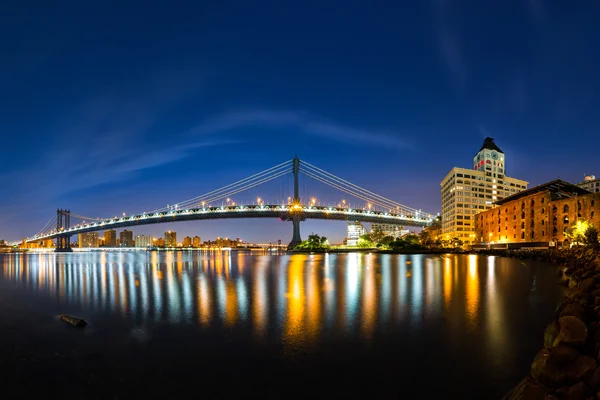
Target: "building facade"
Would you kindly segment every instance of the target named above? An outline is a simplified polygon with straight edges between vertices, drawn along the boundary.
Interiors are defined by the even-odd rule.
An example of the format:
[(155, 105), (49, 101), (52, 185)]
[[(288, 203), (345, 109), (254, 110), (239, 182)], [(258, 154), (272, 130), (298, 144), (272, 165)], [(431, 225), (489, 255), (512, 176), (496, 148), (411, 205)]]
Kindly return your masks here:
[(191, 247), (192, 245), (192, 238), (188, 236), (186, 236), (183, 240), (182, 246), (185, 247)]
[(192, 240), (192, 246), (196, 248), (201, 247), (201, 238), (198, 236), (194, 236)]
[(153, 246), (153, 238), (154, 237), (150, 236), (139, 235), (135, 237), (135, 247), (140, 248), (144, 248), (148, 247)]
[(471, 244), (476, 241), (475, 226), (475, 215), (479, 213), (492, 208), (494, 202), (502, 199), (527, 189), (528, 182), (506, 176), (506, 157), (503, 151), (494, 143), (494, 139), (487, 137), (482, 146), (473, 159), (473, 169), (454, 167), (440, 183), (442, 206), (441, 239), (450, 240), (454, 237), (458, 237), (466, 244)]
[(356, 221), (354, 222), (349, 222), (347, 225), (346, 246), (357, 246), (359, 237), (367, 233), (361, 222)]
[(168, 231), (169, 232), (165, 232), (164, 242), (166, 247), (177, 247), (176, 232)]
[(578, 220), (582, 219), (592, 223), (596, 227), (600, 226), (600, 193), (592, 193), (575, 185), (559, 180), (555, 180), (496, 202), (496, 207), (476, 215), (476, 243), (492, 244), (503, 243), (528, 243), (538, 245), (568, 245), (568, 239), (565, 234)]
[(579, 187), (588, 190), (589, 192), (596, 193), (600, 192), (600, 179), (598, 179), (593, 175), (586, 175), (583, 182), (581, 182), (575, 185)]
[(108, 230), (104, 232), (104, 246), (109, 247), (116, 247), (117, 245), (117, 239), (116, 230)]
[(84, 233), (78, 234), (78, 244), (79, 248), (94, 248), (98, 247), (99, 238), (98, 237), (98, 232), (87, 232), (89, 233)]
[(125, 229), (124, 231), (120, 232), (119, 242), (119, 246), (122, 247), (134, 247), (133, 234), (133, 232), (129, 230)]
[(409, 230), (405, 230), (402, 226), (391, 224), (385, 224), (371, 223), (371, 231), (378, 231), (382, 232), (387, 236), (391, 236), (396, 239), (401, 237), (409, 233)]

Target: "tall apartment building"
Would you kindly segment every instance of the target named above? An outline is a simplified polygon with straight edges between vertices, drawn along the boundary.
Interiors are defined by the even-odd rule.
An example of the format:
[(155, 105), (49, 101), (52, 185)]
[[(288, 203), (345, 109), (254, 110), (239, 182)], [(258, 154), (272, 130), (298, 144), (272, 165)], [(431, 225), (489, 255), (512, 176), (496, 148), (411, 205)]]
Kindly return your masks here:
[(596, 193), (600, 192), (600, 179), (598, 179), (593, 175), (587, 175), (582, 182), (575, 184), (579, 187), (588, 190), (589, 192)]
[(89, 233), (84, 233), (78, 234), (78, 242), (79, 248), (94, 248), (98, 247), (98, 233), (96, 232), (87, 232)]
[(150, 236), (139, 235), (135, 237), (135, 247), (142, 248), (153, 246), (153, 238), (154, 237)]
[(506, 176), (506, 155), (494, 142), (494, 138), (486, 137), (479, 151), (474, 156), (472, 169), (454, 167), (441, 182), (442, 216), (441, 228), (442, 238), (446, 240), (457, 237), (467, 244), (472, 244), (475, 240), (475, 214), (492, 208), (495, 201), (500, 200), (519, 192), (527, 189), (528, 182)]
[(120, 233), (120, 238), (119, 243), (120, 241), (120, 247), (134, 247), (133, 234), (133, 232), (129, 230), (126, 229)]
[(371, 223), (371, 231), (377, 230), (383, 232), (387, 236), (391, 236), (397, 239), (409, 233), (409, 231), (404, 229), (400, 225), (389, 224)]
[(117, 241), (116, 230), (112, 229), (113, 230), (108, 230), (104, 232), (104, 246), (109, 247), (116, 247), (117, 245)]
[(188, 236), (187, 236), (183, 239), (182, 246), (185, 247), (191, 247), (192, 245), (192, 238)]
[(360, 237), (366, 233), (366, 231), (361, 222), (354, 221), (356, 222), (348, 222), (347, 226), (346, 245), (351, 246), (356, 246)]
[(164, 239), (166, 248), (167, 247), (177, 247), (176, 232), (168, 231), (169, 232), (165, 232), (165, 237)]
[(198, 236), (194, 236), (192, 242), (192, 246), (197, 248), (201, 246), (201, 238)]

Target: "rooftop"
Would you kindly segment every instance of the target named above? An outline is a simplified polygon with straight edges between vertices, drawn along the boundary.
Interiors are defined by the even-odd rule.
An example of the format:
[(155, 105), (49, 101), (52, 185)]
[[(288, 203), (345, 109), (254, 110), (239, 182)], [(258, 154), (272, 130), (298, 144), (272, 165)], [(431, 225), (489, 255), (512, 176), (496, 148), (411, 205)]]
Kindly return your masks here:
[(494, 138), (488, 137), (487, 136), (484, 140), (483, 144), (479, 151), (479, 152), (484, 149), (493, 150), (503, 153), (503, 152), (494, 142)]
[(566, 198), (581, 195), (590, 194), (591, 192), (575, 185), (559, 179), (557, 179), (520, 192), (495, 202), (496, 205), (500, 205), (534, 194), (547, 191), (551, 192), (553, 200), (560, 198)]

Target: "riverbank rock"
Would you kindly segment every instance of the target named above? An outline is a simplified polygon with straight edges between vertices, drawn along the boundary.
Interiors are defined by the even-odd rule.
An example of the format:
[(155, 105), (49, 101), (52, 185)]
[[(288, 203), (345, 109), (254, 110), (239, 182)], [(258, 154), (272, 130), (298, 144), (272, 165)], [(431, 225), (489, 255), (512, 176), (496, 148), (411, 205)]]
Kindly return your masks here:
[(57, 318), (62, 321), (71, 325), (78, 327), (84, 327), (88, 324), (85, 320), (72, 316), (64, 314), (60, 314)]
[(584, 345), (587, 337), (587, 327), (583, 321), (576, 317), (567, 315), (559, 318), (559, 332), (554, 342), (554, 346), (561, 344), (565, 344), (575, 346), (580, 346)]

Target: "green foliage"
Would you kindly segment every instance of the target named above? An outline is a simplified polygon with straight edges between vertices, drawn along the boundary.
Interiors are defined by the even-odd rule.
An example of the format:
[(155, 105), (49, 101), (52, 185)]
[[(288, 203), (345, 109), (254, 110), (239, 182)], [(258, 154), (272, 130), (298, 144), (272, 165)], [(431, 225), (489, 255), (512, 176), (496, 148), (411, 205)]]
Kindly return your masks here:
[(295, 250), (326, 250), (330, 248), (327, 238), (324, 236), (320, 236), (316, 234), (309, 235), (307, 240), (304, 241), (295, 247)]
[(357, 243), (357, 246), (360, 248), (372, 248), (376, 247), (376, 244), (370, 240), (364, 237), (369, 235), (364, 235), (360, 237)]
[(600, 248), (600, 245), (598, 241), (598, 230), (591, 223), (583, 219), (579, 219), (573, 223), (569, 230), (564, 234), (573, 244), (580, 245), (585, 245), (596, 249)]
[(595, 250), (600, 250), (600, 246), (598, 230), (593, 226), (589, 226), (585, 233), (584, 243)]
[(426, 248), (420, 242), (419, 236), (413, 234), (409, 234), (401, 238), (393, 241), (389, 243), (389, 247), (394, 250), (422, 250)]

